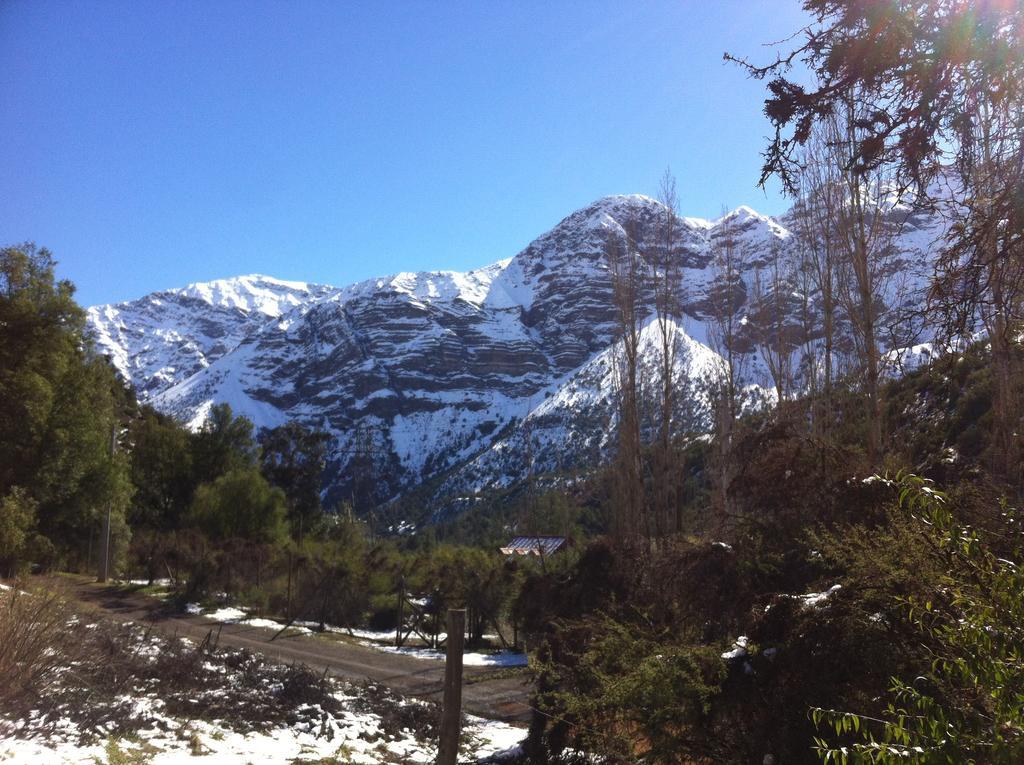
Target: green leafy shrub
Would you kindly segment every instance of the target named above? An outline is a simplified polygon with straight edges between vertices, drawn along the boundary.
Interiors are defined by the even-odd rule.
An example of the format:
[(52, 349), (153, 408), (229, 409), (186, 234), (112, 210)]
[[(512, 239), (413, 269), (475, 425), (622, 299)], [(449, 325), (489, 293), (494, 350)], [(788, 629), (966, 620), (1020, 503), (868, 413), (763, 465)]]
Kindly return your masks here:
[(538, 697), (541, 713), (565, 724), (552, 726), (546, 741), (555, 755), (567, 746), (589, 752), (599, 752), (606, 762), (679, 762), (688, 753), (691, 741), (705, 729), (711, 704), (727, 672), (718, 648), (675, 642), (668, 635), (654, 633), (640, 622), (625, 623), (601, 614), (577, 623), (561, 643), (562, 654), (557, 663), (550, 660), (551, 652), (542, 652), (537, 669), (548, 676), (547, 683), (557, 680), (557, 685)]
[(934, 554), (948, 570), (942, 585), (931, 598), (912, 596), (902, 600), (909, 622), (917, 629), (922, 645), (922, 658), (931, 667), (911, 681), (893, 678), (889, 704), (882, 715), (875, 717), (817, 707), (810, 712), (816, 726), (830, 729), (835, 739), (816, 738), (816, 748), (824, 763), (911, 763), (915, 765), (942, 763), (1018, 763), (1024, 760), (1024, 610), (1024, 574), (1019, 565), (1024, 548), (1019, 519), (1005, 507), (1001, 513), (1002, 533), (994, 538), (964, 524), (952, 510), (945, 495), (917, 476), (904, 475), (889, 483), (898, 490), (900, 502), (934, 543)]

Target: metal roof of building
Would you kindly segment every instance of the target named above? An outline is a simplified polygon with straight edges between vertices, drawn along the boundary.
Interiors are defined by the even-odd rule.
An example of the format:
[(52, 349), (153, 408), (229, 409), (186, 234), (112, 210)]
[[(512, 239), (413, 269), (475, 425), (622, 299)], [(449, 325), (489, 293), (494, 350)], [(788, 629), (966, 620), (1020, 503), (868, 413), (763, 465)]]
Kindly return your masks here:
[(532, 555), (543, 556), (553, 554), (567, 545), (566, 537), (554, 536), (521, 536), (513, 538), (506, 546), (499, 548), (504, 555)]

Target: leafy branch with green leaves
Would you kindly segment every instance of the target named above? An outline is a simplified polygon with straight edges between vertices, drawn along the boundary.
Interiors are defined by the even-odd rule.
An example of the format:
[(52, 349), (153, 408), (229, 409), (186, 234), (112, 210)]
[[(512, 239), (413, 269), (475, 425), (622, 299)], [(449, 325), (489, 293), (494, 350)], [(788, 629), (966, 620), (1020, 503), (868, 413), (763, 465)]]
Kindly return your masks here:
[(1005, 506), (999, 508), (998, 532), (977, 530), (959, 519), (946, 495), (925, 479), (911, 474), (898, 474), (894, 479), (878, 477), (896, 490), (899, 506), (920, 523), (922, 533), (933, 542), (935, 555), (941, 556), (948, 572), (934, 599), (924, 600), (909, 598), (901, 601), (908, 618), (921, 634), (922, 660), (927, 662), (930, 670), (908, 682), (894, 677), (890, 699), (881, 718), (813, 707), (809, 714), (817, 729), (827, 729), (827, 737), (815, 737), (815, 749), (823, 763), (847, 765), (862, 763), (910, 763), (914, 765), (965, 763), (1018, 763), (1024, 760), (1024, 573), (1019, 566), (1024, 543), (1016, 514)]

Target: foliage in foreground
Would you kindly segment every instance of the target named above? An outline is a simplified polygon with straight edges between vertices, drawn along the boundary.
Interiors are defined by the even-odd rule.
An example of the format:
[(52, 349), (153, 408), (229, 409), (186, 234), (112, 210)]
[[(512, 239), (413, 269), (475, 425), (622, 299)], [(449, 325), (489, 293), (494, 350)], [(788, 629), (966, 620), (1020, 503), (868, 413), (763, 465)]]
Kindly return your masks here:
[[(893, 485), (872, 477), (857, 445), (857, 417), (843, 417), (824, 459), (813, 434), (775, 414), (744, 419), (736, 435), (736, 452), (746, 456), (743, 486), (734, 493), (736, 513), (729, 526), (706, 514), (703, 537), (674, 537), (632, 547), (620, 540), (599, 540), (582, 551), (577, 563), (563, 570), (528, 577), (519, 601), (526, 627), (538, 649), (538, 713), (532, 726), (531, 751), (536, 760), (562, 761), (581, 748), (617, 762), (678, 763), (685, 762), (748, 763), (770, 754), (779, 762), (810, 763), (820, 761), (813, 741), (817, 731), (807, 709), (852, 709), (882, 720), (893, 677), (929, 677), (934, 654), (923, 648), (921, 630), (907, 618), (906, 602), (938, 604), (937, 592), (950, 591), (952, 566), (938, 543), (935, 530), (899, 506)], [(885, 458), (893, 467), (925, 461), (951, 485), (963, 518), (969, 518), (980, 538), (994, 540), (993, 555), (1015, 558), (1003, 539), (1014, 524), (991, 509), (994, 489), (978, 466), (985, 450), (962, 451), (951, 461), (945, 445), (959, 442), (978, 420), (974, 414), (950, 419), (934, 415), (977, 399), (987, 405), (987, 378), (972, 373), (985, 367), (983, 354), (939, 364), (894, 384), (889, 396), (903, 412)], [(705, 659), (704, 675), (678, 674), (679, 664), (658, 659), (683, 655)], [(943, 395), (949, 366), (971, 381), (958, 399)], [(674, 715), (669, 723), (647, 726), (661, 712)], [(655, 706), (650, 700), (665, 686), (674, 689)], [(643, 692), (631, 693), (640, 677), (647, 681)]]
[(904, 602), (908, 618), (919, 631), (931, 669), (910, 681), (894, 678), (887, 710), (879, 718), (818, 708), (811, 711), (814, 723), (835, 733), (834, 741), (816, 738), (817, 749), (824, 763), (910, 763), (917, 765), (964, 763), (1018, 763), (1024, 759), (1024, 589), (1024, 574), (1018, 564), (1024, 551), (1024, 538), (1016, 515), (1003, 507), (997, 536), (966, 526), (953, 512), (947, 497), (916, 476), (904, 475), (892, 483), (900, 489), (900, 501), (935, 543), (935, 552), (948, 568), (941, 587), (932, 599), (907, 598)]
[[(630, 762), (635, 758), (656, 762), (671, 761), (680, 751), (680, 738), (702, 734), (711, 704), (727, 674), (716, 647), (679, 643), (639, 622), (624, 623), (602, 613), (575, 625), (576, 633), (563, 634), (565, 651), (575, 651), (575, 656), (562, 655), (554, 662), (549, 651), (542, 651), (536, 669), (543, 674), (549, 690), (540, 694), (541, 709), (555, 721), (555, 737), (572, 734), (572, 746), (587, 752), (599, 752), (607, 762)], [(575, 670), (563, 676), (559, 667), (570, 662)]]

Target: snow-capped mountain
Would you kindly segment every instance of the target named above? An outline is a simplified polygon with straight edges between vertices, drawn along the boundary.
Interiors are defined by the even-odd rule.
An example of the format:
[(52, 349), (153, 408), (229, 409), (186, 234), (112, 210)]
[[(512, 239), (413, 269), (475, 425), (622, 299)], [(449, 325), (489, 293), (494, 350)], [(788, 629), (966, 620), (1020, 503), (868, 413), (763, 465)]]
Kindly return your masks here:
[(237, 348), (244, 339), (269, 319), (310, 304), (333, 289), (328, 287), (283, 281), (259, 275), (249, 275), (159, 292), (129, 303), (90, 307), (87, 318), (95, 330), (99, 347), (109, 355), (120, 374), (132, 382), (142, 400), (175, 386)]
[[(632, 239), (641, 253), (662, 252), (676, 267), (682, 314), (676, 323), (676, 372), (682, 386), (708, 377), (721, 359), (711, 350), (709, 311), (711, 292), (724, 286), (720, 257), (726, 239), (737, 276), (727, 285), (741, 326), (757, 311), (754, 284), (772, 252), (794, 246), (788, 215), (775, 220), (743, 206), (716, 220), (678, 217), (672, 252), (658, 247), (667, 210), (651, 198), (636, 195), (606, 197), (567, 217), (512, 258), (469, 272), (403, 273), (339, 288), (248, 275), (155, 293), (134, 301), (90, 308), (88, 314), (99, 345), (145, 401), (197, 428), (213, 403), (226, 402), (264, 428), (293, 420), (329, 433), (334, 441), (328, 479), (328, 497), (346, 497), (362, 492), (370, 502), (391, 498), (428, 480), (437, 479), (437, 500), (515, 481), (529, 471), (592, 462), (606, 452), (614, 418), (614, 362), (619, 333), (608, 254), (610, 242)], [(928, 270), (927, 248), (942, 232), (933, 218), (903, 214), (900, 253), (891, 263), (901, 285), (892, 300), (916, 301)], [(650, 361), (657, 354), (650, 285), (641, 288), (643, 340)], [(752, 382), (769, 383), (753, 353)], [(798, 303), (799, 291), (790, 283), (788, 301)], [(647, 254), (644, 268), (659, 268)]]

